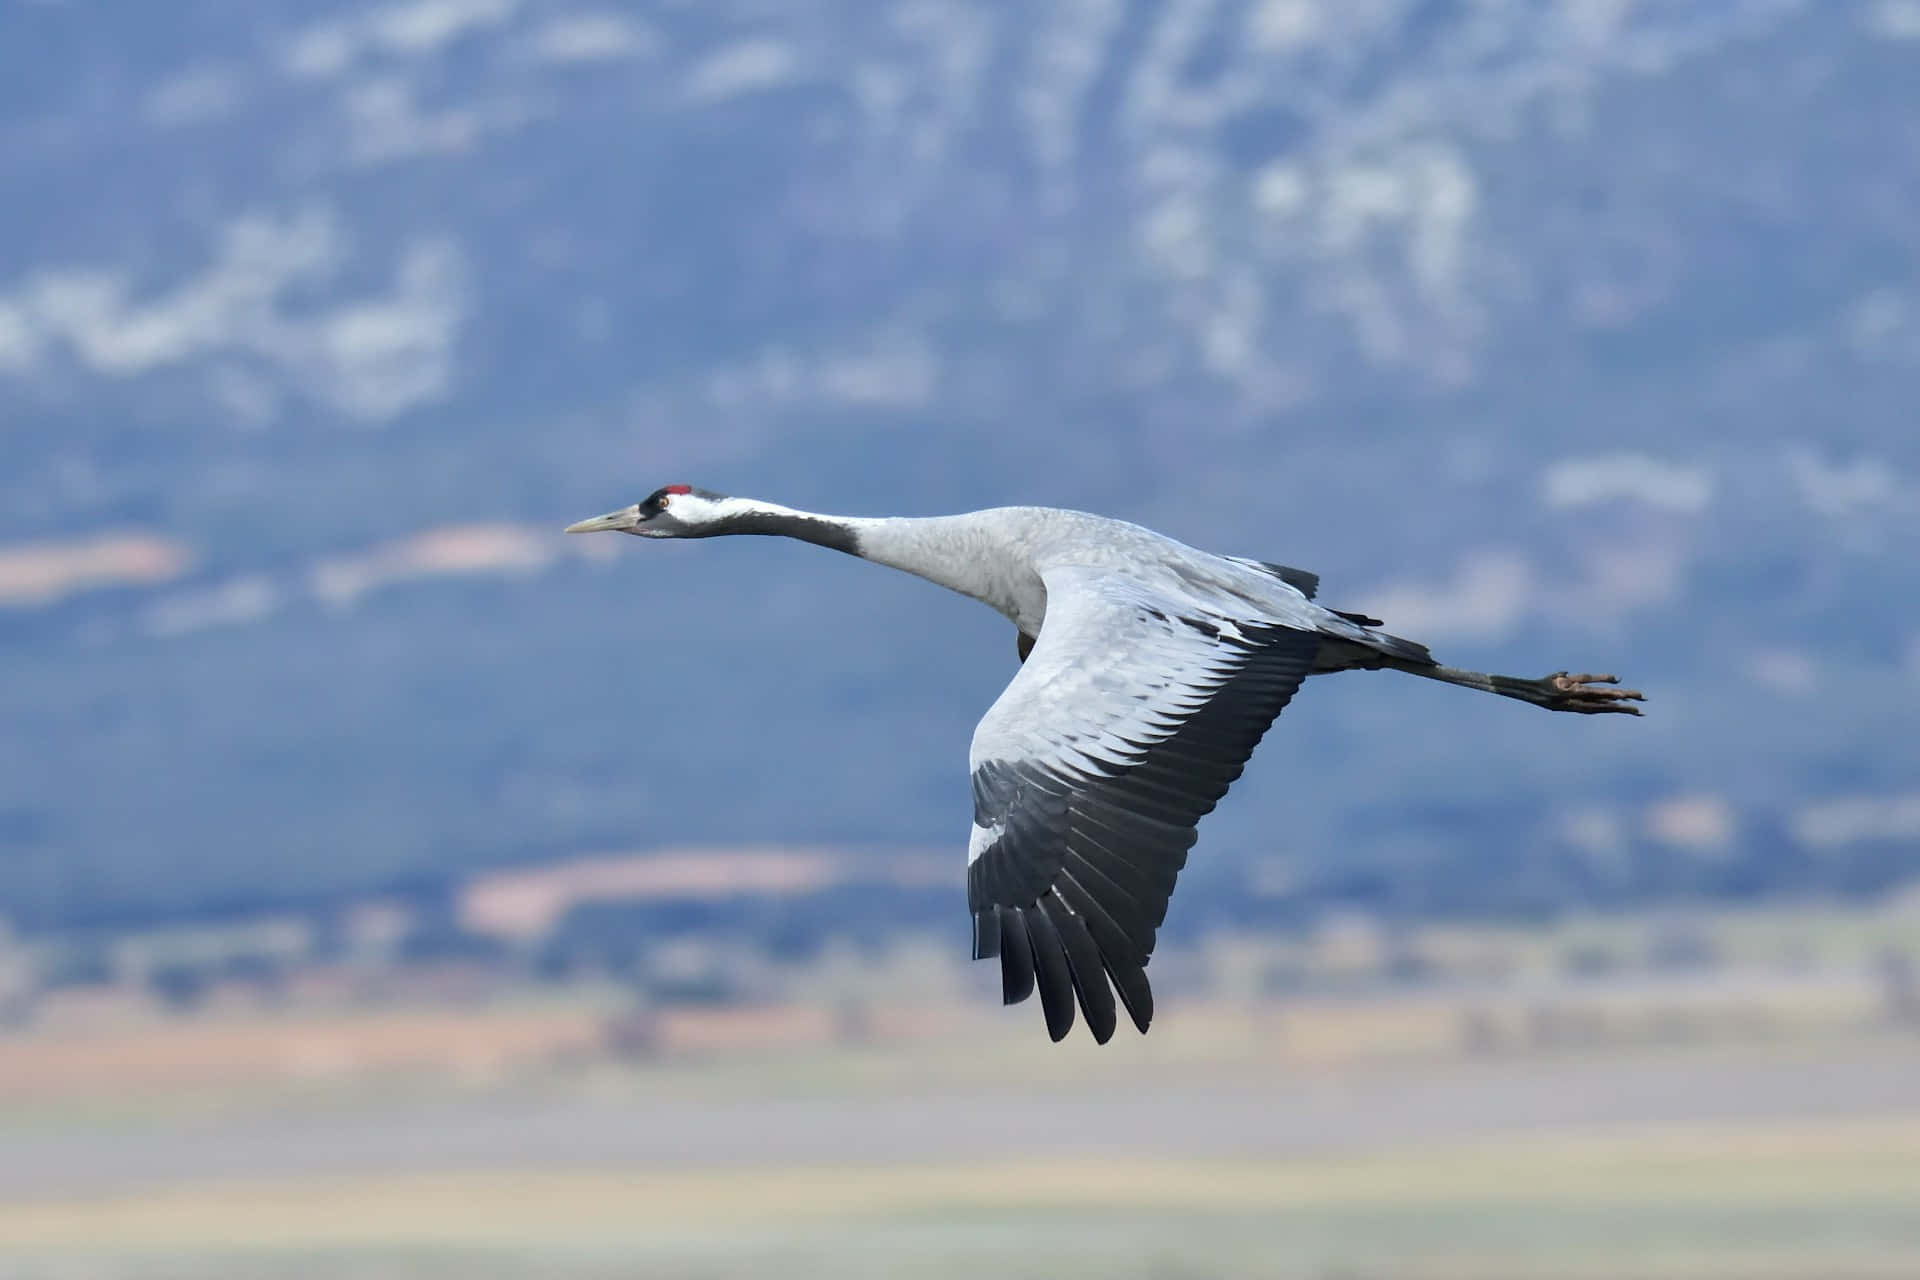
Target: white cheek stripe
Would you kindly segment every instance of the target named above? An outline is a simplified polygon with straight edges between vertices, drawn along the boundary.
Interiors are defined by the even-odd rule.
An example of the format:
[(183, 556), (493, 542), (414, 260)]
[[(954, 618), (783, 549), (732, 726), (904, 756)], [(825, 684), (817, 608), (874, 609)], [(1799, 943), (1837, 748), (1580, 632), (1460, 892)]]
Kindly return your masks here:
[(760, 512), (777, 514), (792, 513), (791, 509), (772, 504), (731, 496), (715, 500), (692, 493), (669, 495), (666, 502), (666, 512), (686, 524), (695, 525), (708, 524), (732, 517)]

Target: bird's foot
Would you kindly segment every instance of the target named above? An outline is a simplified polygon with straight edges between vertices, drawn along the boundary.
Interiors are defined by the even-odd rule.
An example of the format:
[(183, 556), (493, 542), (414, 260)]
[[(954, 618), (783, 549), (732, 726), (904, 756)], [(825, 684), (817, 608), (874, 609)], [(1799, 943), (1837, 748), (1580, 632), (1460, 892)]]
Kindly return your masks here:
[(1536, 703), (1550, 710), (1588, 714), (1617, 713), (1641, 715), (1640, 709), (1630, 704), (1644, 700), (1644, 696), (1637, 690), (1610, 687), (1618, 684), (1618, 677), (1608, 674), (1573, 674), (1561, 670), (1532, 683), (1541, 693)]

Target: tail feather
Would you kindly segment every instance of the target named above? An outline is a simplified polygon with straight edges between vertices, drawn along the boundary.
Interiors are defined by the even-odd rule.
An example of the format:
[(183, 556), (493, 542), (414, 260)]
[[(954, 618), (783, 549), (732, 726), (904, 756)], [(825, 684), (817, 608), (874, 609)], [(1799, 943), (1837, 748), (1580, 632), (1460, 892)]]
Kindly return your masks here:
[[(1339, 638), (1393, 659), (1421, 666), (1435, 665), (1435, 661), (1426, 645), (1376, 630), (1385, 624), (1382, 620), (1364, 613), (1330, 610), (1333, 615), (1361, 630), (1362, 634), (1338, 632)], [(1315, 599), (1319, 584), (1318, 574), (1277, 563), (1238, 557), (1227, 557), (1237, 562), (1269, 573), (1297, 589), (1309, 600)]]
[(1389, 634), (1375, 631), (1370, 633), (1370, 642), (1377, 650), (1396, 659), (1423, 666), (1434, 665), (1434, 660), (1427, 646)]

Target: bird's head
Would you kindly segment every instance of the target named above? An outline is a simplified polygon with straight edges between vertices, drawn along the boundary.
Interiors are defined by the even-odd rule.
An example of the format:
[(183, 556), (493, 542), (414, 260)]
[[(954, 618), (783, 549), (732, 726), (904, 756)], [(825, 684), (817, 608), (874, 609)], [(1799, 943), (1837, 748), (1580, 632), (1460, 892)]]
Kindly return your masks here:
[(569, 533), (616, 531), (644, 537), (665, 538), (705, 537), (727, 532), (727, 522), (741, 514), (739, 502), (724, 495), (682, 484), (671, 484), (658, 489), (639, 503), (571, 525), (565, 531)]

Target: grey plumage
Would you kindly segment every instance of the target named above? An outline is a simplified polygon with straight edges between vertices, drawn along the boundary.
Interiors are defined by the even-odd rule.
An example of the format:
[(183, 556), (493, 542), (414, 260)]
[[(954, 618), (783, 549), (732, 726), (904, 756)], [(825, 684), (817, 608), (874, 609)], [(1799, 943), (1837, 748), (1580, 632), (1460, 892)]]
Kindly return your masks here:
[(1022, 666), (976, 728), (970, 753), (974, 812), (966, 878), (976, 959), (1000, 959), (1003, 999), (1011, 1005), (1038, 991), (1051, 1038), (1065, 1037), (1079, 1012), (1099, 1042), (1112, 1036), (1121, 1006), (1142, 1033), (1153, 1019), (1153, 999), (1145, 971), (1200, 819), (1218, 803), (1274, 720), (1308, 676), (1342, 670), (1390, 668), (1574, 712), (1637, 712), (1634, 691), (1609, 688), (1612, 676), (1503, 677), (1439, 666), (1422, 645), (1386, 633), (1368, 616), (1316, 604), (1318, 575), (1283, 565), (1207, 553), (1129, 522), (1054, 508), (1012, 507), (934, 518), (838, 518), (671, 485), (630, 508), (574, 525), (570, 531), (616, 530), (654, 538), (753, 533), (795, 537), (904, 570), (981, 601), (1007, 617), (1017, 629)]

